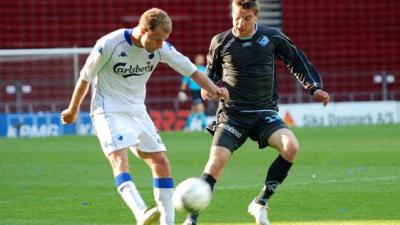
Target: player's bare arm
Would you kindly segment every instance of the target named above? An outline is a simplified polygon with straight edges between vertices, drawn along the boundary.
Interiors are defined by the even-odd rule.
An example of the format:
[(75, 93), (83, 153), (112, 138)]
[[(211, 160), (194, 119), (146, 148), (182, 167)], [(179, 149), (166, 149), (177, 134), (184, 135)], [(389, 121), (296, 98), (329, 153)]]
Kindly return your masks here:
[[(202, 87), (202, 95), (203, 99), (210, 100), (208, 99), (213, 99), (218, 100), (222, 98), (223, 99), (228, 99), (229, 97), (229, 93), (226, 88), (220, 87), (219, 87), (212, 82), (208, 77), (199, 71), (197, 70), (192, 74), (191, 78)], [(204, 90), (205, 91), (207, 92), (207, 96), (206, 99), (203, 95)]]
[(329, 102), (330, 100), (330, 97), (328, 93), (327, 92), (320, 89), (317, 89), (313, 94), (314, 98), (318, 101), (322, 102), (325, 107)]
[(89, 82), (82, 79), (79, 79), (74, 89), (74, 91), (70, 102), (69, 107), (61, 112), (61, 120), (63, 124), (68, 124), (73, 123), (76, 121), (80, 106), (82, 102), (88, 91), (90, 84)]

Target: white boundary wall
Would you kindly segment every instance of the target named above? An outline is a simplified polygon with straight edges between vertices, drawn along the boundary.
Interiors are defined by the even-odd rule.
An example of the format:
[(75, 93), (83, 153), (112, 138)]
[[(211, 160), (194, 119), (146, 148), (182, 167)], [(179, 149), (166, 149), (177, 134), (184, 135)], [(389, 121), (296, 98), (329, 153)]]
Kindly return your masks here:
[(279, 115), (290, 125), (297, 127), (335, 126), (359, 125), (368, 124), (391, 124), (400, 123), (400, 102), (392, 101), (369, 101), (367, 102), (354, 102), (330, 103), (324, 108), (321, 103), (295, 104), (283, 104), (279, 105), (280, 110)]

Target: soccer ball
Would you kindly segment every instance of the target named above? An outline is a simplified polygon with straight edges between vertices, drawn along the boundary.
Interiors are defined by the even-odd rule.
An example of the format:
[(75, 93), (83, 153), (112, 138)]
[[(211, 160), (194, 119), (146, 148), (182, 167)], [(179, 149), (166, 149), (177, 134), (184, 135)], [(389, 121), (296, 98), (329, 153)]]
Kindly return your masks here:
[(189, 178), (180, 183), (176, 188), (173, 195), (173, 201), (176, 209), (181, 212), (190, 213), (198, 213), (203, 210), (208, 206), (211, 201), (212, 197), (212, 191), (208, 183), (202, 179), (192, 177), (194, 178)]

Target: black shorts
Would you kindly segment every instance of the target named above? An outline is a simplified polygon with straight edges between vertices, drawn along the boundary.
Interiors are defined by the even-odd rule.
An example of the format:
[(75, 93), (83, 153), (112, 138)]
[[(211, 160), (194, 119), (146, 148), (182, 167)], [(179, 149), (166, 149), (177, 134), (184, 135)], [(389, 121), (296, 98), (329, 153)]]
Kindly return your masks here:
[(253, 141), (257, 141), (260, 149), (264, 148), (268, 146), (268, 138), (276, 131), (283, 128), (288, 128), (284, 122), (275, 111), (249, 112), (228, 112), (220, 108), (217, 113), (217, 120), (207, 128), (214, 136), (213, 139), (212, 146), (222, 146), (229, 149), (232, 153), (236, 150), (250, 137)]
[(192, 104), (195, 105), (202, 103), (201, 92), (200, 90), (191, 90), (189, 91), (192, 98)]

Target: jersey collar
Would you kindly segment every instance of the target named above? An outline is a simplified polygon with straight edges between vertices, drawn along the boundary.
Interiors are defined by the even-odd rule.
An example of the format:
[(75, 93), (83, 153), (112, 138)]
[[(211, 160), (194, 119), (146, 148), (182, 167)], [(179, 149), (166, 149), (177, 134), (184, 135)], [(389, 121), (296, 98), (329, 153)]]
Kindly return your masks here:
[(132, 34), (132, 30), (134, 29), (126, 29), (124, 32), (124, 37), (128, 44), (132, 46), (132, 38), (131, 40)]
[(254, 32), (250, 35), (252, 36), (244, 37), (240, 37), (236, 35), (233, 28), (232, 27), (232, 31), (233, 35), (241, 40), (248, 40), (252, 38), (257, 31), (258, 29), (258, 23), (255, 23), (255, 27)]

